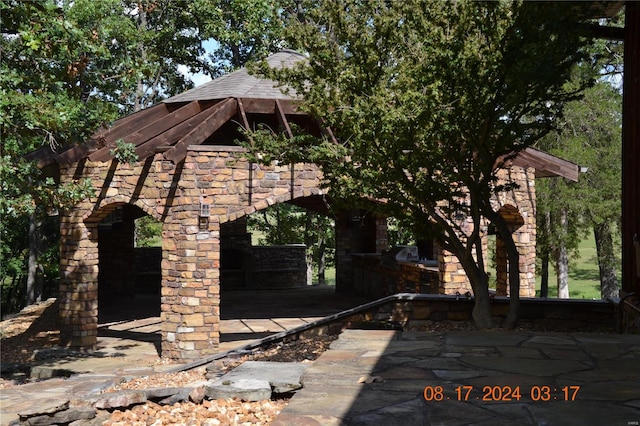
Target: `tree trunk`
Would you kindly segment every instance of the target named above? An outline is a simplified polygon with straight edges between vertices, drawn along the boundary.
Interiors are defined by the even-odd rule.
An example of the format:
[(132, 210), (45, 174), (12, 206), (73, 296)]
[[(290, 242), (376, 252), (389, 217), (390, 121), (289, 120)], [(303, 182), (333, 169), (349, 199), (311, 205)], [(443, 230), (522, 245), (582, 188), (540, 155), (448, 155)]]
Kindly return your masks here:
[(548, 243), (551, 230), (550, 229), (550, 212), (547, 211), (544, 216), (544, 223), (543, 225), (544, 229), (542, 233), (543, 239), (542, 243), (543, 247), (541, 255), (541, 281), (540, 298), (548, 298), (549, 280), (549, 254), (550, 248)]
[(619, 285), (616, 274), (616, 262), (614, 252), (612, 235), (609, 223), (603, 223), (594, 225), (594, 230), (601, 284), (601, 298), (605, 299), (609, 297), (618, 297), (619, 291)]
[(512, 231), (507, 223), (501, 215), (494, 216), (494, 223), (497, 227), (507, 253), (508, 263), (509, 301), (509, 310), (503, 327), (510, 328), (514, 328), (518, 318), (520, 302), (519, 289), (520, 291), (520, 256), (516, 245), (513, 239)]
[(541, 279), (540, 298), (548, 298), (549, 280), (549, 253), (546, 249), (541, 256)]
[(558, 290), (558, 298), (569, 298), (568, 267), (568, 253), (565, 239), (568, 232), (568, 214), (566, 209), (561, 209), (560, 214), (560, 230), (562, 237), (560, 240), (558, 249), (556, 254)]
[(473, 286), (473, 279), (471, 280), (474, 293), (475, 302), (472, 314), (475, 323), (479, 328), (484, 329), (493, 328), (492, 317), (490, 307), (490, 301), (488, 291), (488, 278), (486, 274), (481, 274), (485, 277), (476, 277), (476, 282)]
[(39, 233), (40, 223), (35, 213), (31, 213), (29, 217), (29, 249), (26, 288), (26, 306), (31, 305), (37, 302), (41, 297), (41, 288), (39, 288), (37, 277), (39, 248)]
[(510, 234), (506, 244), (509, 266), (509, 287), (510, 291), (509, 298), (509, 310), (503, 327), (510, 329), (514, 328), (519, 315), (520, 297), (519, 293), (520, 287), (519, 253)]
[(326, 266), (326, 245), (324, 237), (321, 237), (319, 242), (317, 263), (318, 269), (318, 281), (319, 285), (324, 285), (326, 282), (325, 274)]
[(482, 329), (487, 329), (493, 327), (490, 305), (489, 290), (489, 281), (488, 276), (484, 270), (480, 270), (477, 266), (474, 259), (465, 259), (465, 253), (457, 253), (453, 253), (458, 258), (470, 281), (474, 296), (474, 307), (472, 312), (472, 316), (476, 325)]

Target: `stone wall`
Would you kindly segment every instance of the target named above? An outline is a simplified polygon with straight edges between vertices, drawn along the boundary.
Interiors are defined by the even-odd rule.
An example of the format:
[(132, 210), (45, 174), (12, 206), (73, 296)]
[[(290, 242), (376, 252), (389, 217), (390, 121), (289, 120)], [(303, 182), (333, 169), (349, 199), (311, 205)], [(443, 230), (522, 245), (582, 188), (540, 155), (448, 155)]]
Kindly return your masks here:
[[(531, 168), (525, 169), (514, 166), (510, 170), (498, 170), (499, 184), (516, 183), (517, 187), (496, 197), (492, 201), (495, 210), (500, 212), (510, 225), (513, 238), (519, 253), (520, 279), (520, 297), (535, 297), (536, 221), (535, 198), (535, 170)], [(468, 291), (472, 291), (470, 283), (462, 266), (457, 258), (451, 253), (445, 250), (441, 250), (438, 257), (441, 267), (440, 294), (464, 293)], [(505, 286), (507, 281), (506, 254), (498, 238), (496, 243), (497, 255), (497, 271), (498, 293), (506, 296), (508, 292)], [(470, 220), (466, 220), (465, 225), (467, 234), (471, 232), (473, 225)], [(485, 237), (483, 244), (483, 253), (487, 264), (487, 245)], [(480, 232), (486, 236), (489, 232), (485, 223)]]
[[(583, 331), (587, 330), (616, 329), (616, 309), (613, 304), (602, 301), (556, 299), (540, 299), (522, 298), (519, 312), (519, 322), (533, 323), (540, 330), (561, 328), (567, 330)], [(396, 321), (401, 324), (407, 329), (418, 329), (435, 321), (471, 321), (474, 301), (447, 295), (422, 295), (423, 299), (408, 301), (395, 301), (373, 309), (367, 317), (371, 319)], [(509, 298), (503, 297), (497, 297), (492, 300), (490, 307), (495, 325), (501, 324), (506, 317), (509, 307)]]
[[(353, 289), (360, 294), (375, 297), (380, 297), (396, 293), (405, 292), (439, 294), (465, 294), (472, 291), (470, 282), (459, 260), (451, 253), (435, 246), (434, 250), (437, 255), (438, 265), (434, 268), (427, 268), (406, 263), (400, 263), (392, 268), (381, 264), (380, 256), (363, 255), (357, 254), (352, 255)], [(536, 233), (535, 212), (535, 170), (514, 167), (510, 170), (503, 170), (498, 173), (502, 183), (517, 183), (518, 187), (493, 200), (494, 208), (501, 213), (511, 228), (513, 238), (519, 253), (520, 273), (520, 297), (535, 297), (535, 257), (536, 253), (535, 240)], [(496, 240), (496, 264), (497, 295), (508, 295), (507, 283), (508, 279), (506, 251), (499, 236)], [(482, 226), (484, 264), (489, 265), (487, 240), (488, 228), (485, 222)], [(473, 227), (472, 220), (463, 218), (462, 227), (470, 234)], [(349, 224), (345, 219), (340, 225)], [(349, 250), (344, 250), (344, 257)], [(342, 244), (343, 249), (348, 248)], [(348, 234), (343, 233), (343, 238)]]
[(352, 259), (354, 291), (358, 294), (374, 298), (379, 298), (398, 293), (408, 293), (439, 294), (439, 272), (437, 267), (427, 267), (411, 262), (397, 262), (392, 265), (387, 262), (382, 262), (382, 256), (375, 254), (355, 254)]
[(254, 286), (261, 288), (286, 288), (299, 287), (307, 285), (307, 277), (306, 246), (301, 244), (294, 245), (264, 246), (256, 246), (252, 247), (253, 270)]
[(358, 209), (352, 211), (339, 213), (335, 220), (336, 238), (335, 260), (336, 266), (336, 292), (350, 292), (354, 290), (353, 273), (353, 254), (372, 253), (381, 254), (387, 247), (386, 218)]
[[(524, 169), (520, 167), (513, 167), (507, 170), (501, 170), (498, 175), (504, 183), (516, 183), (518, 187), (502, 194), (493, 201), (496, 206), (501, 206), (498, 210), (508, 223), (512, 231), (512, 236), (519, 254), (520, 282), (520, 297), (535, 297), (536, 223), (536, 207), (535, 172), (533, 168)], [(503, 270), (502, 274), (497, 276), (498, 282), (499, 295), (508, 295), (508, 284), (503, 294), (500, 289), (503, 282), (508, 282), (507, 273)], [(498, 242), (500, 239), (498, 234), (496, 248), (499, 256), (500, 254)]]
[[(176, 165), (159, 155), (135, 164), (85, 161), (61, 165), (61, 182), (87, 178), (93, 182), (96, 193), (61, 214), (61, 270), (60, 293), (61, 341), (63, 345), (91, 349), (97, 342), (98, 281), (100, 260), (98, 224), (119, 206), (133, 206), (163, 222), (161, 311), (162, 327), (162, 356), (184, 360), (200, 357), (216, 350), (219, 340), (220, 226), (273, 204), (307, 196), (323, 194), (319, 188), (321, 176), (316, 166), (301, 164), (290, 166), (261, 166), (242, 160), (242, 149), (235, 147), (200, 146), (190, 147), (186, 159)], [(210, 205), (210, 218), (200, 218), (200, 205), (203, 200)]]

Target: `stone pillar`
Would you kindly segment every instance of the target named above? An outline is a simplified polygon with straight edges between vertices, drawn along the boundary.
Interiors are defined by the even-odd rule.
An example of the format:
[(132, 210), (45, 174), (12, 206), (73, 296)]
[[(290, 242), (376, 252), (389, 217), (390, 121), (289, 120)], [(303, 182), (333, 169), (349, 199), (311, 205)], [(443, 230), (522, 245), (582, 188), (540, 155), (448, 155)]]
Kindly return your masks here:
[[(162, 345), (162, 356), (185, 361), (212, 353), (219, 343), (219, 264), (220, 258), (219, 225), (213, 222), (207, 231), (202, 231), (195, 225), (184, 227), (169, 225), (163, 233), (163, 274), (161, 295)], [(182, 232), (176, 235), (171, 228), (183, 228)]]
[[(179, 360), (187, 361), (213, 353), (219, 344), (219, 328), (220, 226), (217, 217), (212, 215), (205, 224), (201, 224), (199, 220), (200, 197), (204, 188), (199, 188), (196, 174), (184, 173), (179, 183), (183, 191), (173, 200), (172, 213), (163, 224), (163, 247), (161, 300), (162, 340), (162, 356)], [(185, 170), (197, 170), (197, 164), (189, 155), (185, 161)]]
[(386, 217), (380, 216), (375, 216), (375, 232), (376, 238), (375, 242), (376, 248), (376, 253), (380, 254), (388, 249), (387, 219)]
[(349, 292), (353, 290), (352, 263), (352, 240), (351, 236), (349, 216), (347, 212), (341, 212), (336, 216), (335, 223), (335, 254), (336, 276), (336, 292)]
[(352, 255), (359, 253), (379, 253), (387, 247), (386, 228), (386, 219), (361, 211), (355, 210), (351, 212), (341, 212), (337, 215), (335, 223), (336, 245), (335, 261), (336, 265), (336, 292), (353, 292), (353, 276)]
[(472, 291), (471, 285), (466, 273), (457, 257), (450, 252), (439, 248), (438, 260), (439, 270), (439, 294), (454, 294), (458, 291), (461, 295), (468, 291)]
[(98, 274), (99, 264), (97, 223), (85, 223), (82, 219), (83, 208), (75, 207), (61, 216), (60, 227), (61, 240), (60, 245), (60, 283), (59, 292), (61, 329), (60, 338), (60, 345), (84, 349), (94, 349), (97, 340), (98, 306)]

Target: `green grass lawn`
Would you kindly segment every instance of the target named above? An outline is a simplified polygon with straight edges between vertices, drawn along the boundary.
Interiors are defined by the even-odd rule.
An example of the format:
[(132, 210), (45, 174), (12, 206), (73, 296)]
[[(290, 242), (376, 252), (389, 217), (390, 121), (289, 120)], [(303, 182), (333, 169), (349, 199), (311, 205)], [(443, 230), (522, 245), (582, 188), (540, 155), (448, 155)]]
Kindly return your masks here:
[[(331, 286), (335, 286), (335, 279), (336, 271), (335, 266), (332, 266), (325, 269), (325, 285)], [(314, 271), (313, 281), (313, 285), (317, 285), (318, 281), (316, 273)]]
[[(572, 259), (569, 268), (569, 288), (570, 298), (579, 299), (600, 299), (600, 285), (599, 272), (594, 238), (591, 236), (582, 240), (579, 246), (580, 257), (576, 259)], [(549, 281), (549, 297), (553, 298), (557, 297), (557, 281), (555, 275), (555, 271), (551, 266)], [(540, 288), (540, 277), (536, 278), (536, 295), (539, 296)]]

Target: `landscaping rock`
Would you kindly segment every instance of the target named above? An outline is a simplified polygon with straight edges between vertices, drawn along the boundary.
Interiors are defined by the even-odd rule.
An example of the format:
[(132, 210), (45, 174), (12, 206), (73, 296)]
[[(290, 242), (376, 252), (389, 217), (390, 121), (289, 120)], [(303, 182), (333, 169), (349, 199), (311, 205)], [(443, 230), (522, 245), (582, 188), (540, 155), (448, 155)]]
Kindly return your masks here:
[(94, 418), (90, 419), (79, 419), (68, 424), (68, 426), (101, 426), (110, 419), (111, 415), (109, 412), (99, 411)]
[(259, 401), (271, 398), (272, 390), (268, 381), (256, 379), (242, 379), (230, 380), (221, 378), (205, 386), (205, 394), (209, 399), (230, 398), (236, 397), (248, 401)]
[(226, 381), (236, 381), (242, 379), (254, 379), (267, 381), (273, 389), (273, 393), (287, 393), (302, 388), (301, 378), (305, 371), (308, 365), (294, 362), (247, 361), (221, 377), (217, 380)]
[(203, 400), (206, 395), (205, 392), (205, 387), (203, 386), (199, 386), (195, 388), (189, 393), (189, 400), (197, 404), (200, 404)]
[(30, 377), (33, 379), (40, 379), (38, 380), (48, 379), (56, 377), (69, 377), (76, 372), (67, 369), (63, 369), (44, 366), (35, 366), (31, 368)]
[(176, 403), (179, 403), (188, 401), (191, 390), (190, 388), (184, 388), (179, 392), (169, 396), (159, 401), (159, 404), (164, 405), (172, 405)]
[(182, 393), (189, 393), (191, 389), (189, 389), (182, 387), (169, 387), (167, 388), (157, 388), (145, 389), (144, 391), (146, 394), (148, 400), (156, 400), (163, 399)]
[(21, 419), (24, 419), (36, 416), (43, 415), (53, 414), (60, 411), (65, 410), (69, 408), (70, 400), (68, 399), (51, 399), (42, 401), (40, 401), (36, 404), (27, 409), (21, 410), (18, 414)]
[(53, 414), (43, 415), (28, 418), (20, 424), (32, 426), (45, 426), (57, 424), (67, 424), (78, 420), (93, 419), (96, 415), (95, 410), (91, 408), (71, 408), (63, 411), (59, 411)]
[(147, 401), (147, 395), (145, 390), (129, 390), (123, 391), (101, 394), (90, 398), (92, 404), (95, 408), (102, 409), (108, 409), (126, 407), (137, 404), (143, 403)]

